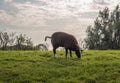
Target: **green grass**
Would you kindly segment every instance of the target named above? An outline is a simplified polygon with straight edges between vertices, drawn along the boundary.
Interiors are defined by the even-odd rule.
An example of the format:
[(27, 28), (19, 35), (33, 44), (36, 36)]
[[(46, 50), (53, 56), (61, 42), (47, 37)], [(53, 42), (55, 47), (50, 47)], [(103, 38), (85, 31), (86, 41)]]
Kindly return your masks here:
[(53, 53), (50, 51), (7, 51), (0, 51), (0, 83), (120, 83), (120, 51), (118, 50), (113, 50), (99, 51), (95, 50), (93, 51), (84, 51), (82, 55), (82, 59), (78, 59), (76, 55), (74, 54), (72, 58), (68, 55), (68, 57), (66, 60), (64, 51), (59, 51), (57, 52), (58, 58), (56, 59), (54, 59)]

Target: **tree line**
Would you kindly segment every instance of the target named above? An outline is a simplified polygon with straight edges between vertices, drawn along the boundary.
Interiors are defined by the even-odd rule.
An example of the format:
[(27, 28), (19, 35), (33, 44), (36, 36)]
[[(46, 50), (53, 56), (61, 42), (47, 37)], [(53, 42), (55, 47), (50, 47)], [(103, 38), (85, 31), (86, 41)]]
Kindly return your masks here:
[(102, 50), (107, 49), (120, 49), (120, 8), (118, 4), (113, 11), (110, 11), (109, 8), (106, 7), (103, 11), (99, 11), (99, 15), (98, 16), (94, 22), (94, 24), (92, 27), (91, 25), (87, 27), (86, 33), (87, 31), (87, 36), (85, 40), (86, 44), (86, 48), (91, 49), (98, 49)]
[(0, 31), (0, 50), (48, 50), (47, 46), (44, 44), (39, 44), (35, 46), (34, 47), (33, 42), (31, 38), (24, 34), (15, 35), (17, 34), (12, 32), (11, 33), (5, 32)]

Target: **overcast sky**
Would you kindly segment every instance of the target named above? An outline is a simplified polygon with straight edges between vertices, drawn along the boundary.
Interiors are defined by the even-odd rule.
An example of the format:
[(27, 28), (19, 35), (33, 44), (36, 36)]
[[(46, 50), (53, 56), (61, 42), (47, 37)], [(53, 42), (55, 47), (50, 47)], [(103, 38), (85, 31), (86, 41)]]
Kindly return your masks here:
[(112, 10), (117, 4), (120, 4), (120, 0), (0, 0), (0, 31), (14, 32), (19, 33), (27, 34), (28, 36), (32, 37), (33, 41), (37, 44), (43, 42), (46, 35), (50, 35), (54, 32), (58, 31), (62, 31), (70, 33), (76, 36), (78, 40), (79, 39), (85, 36), (85, 31), (88, 25), (94, 24), (93, 23), (98, 14), (99, 9), (100, 10), (102, 10), (106, 7), (108, 7)]

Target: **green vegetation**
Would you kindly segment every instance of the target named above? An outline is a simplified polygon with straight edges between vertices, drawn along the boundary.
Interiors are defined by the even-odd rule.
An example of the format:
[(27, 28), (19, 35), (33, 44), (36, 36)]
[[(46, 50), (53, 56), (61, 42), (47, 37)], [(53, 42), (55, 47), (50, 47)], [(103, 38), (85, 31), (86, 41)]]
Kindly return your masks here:
[(0, 83), (119, 83), (120, 81), (120, 51), (118, 50), (114, 50), (99, 51), (95, 50), (93, 51), (84, 51), (82, 55), (82, 59), (78, 59), (76, 55), (74, 54), (72, 58), (69, 55), (67, 59), (66, 60), (64, 51), (58, 51), (58, 58), (56, 59), (55, 60), (51, 51), (0, 51)]
[(87, 38), (85, 40), (86, 44), (86, 48), (91, 49), (120, 49), (120, 5), (117, 5), (113, 11), (110, 11), (109, 8), (106, 7), (104, 10), (100, 11), (99, 10), (99, 14), (98, 16), (94, 22), (93, 26), (88, 26), (87, 31), (86, 29), (87, 34)]

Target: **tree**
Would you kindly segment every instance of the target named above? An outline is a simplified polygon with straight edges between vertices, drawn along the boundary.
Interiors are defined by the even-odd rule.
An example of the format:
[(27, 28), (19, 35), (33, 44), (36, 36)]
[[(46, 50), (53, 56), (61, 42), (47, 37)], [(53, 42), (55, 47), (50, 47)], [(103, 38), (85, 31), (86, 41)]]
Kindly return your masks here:
[(26, 35), (24, 34), (25, 35), (21, 34), (18, 36), (16, 36), (16, 43), (18, 46), (26, 44), (25, 43), (25, 41)]
[(94, 22), (94, 26), (92, 27), (93, 26), (88, 26), (87, 31), (86, 29), (87, 34), (87, 38), (85, 40), (86, 44), (89, 49), (120, 49), (120, 10), (119, 6), (120, 5), (116, 6), (115, 10), (112, 12), (109, 11), (109, 8), (106, 7), (103, 11), (99, 11), (99, 15)]
[(32, 39), (28, 37), (26, 39), (26, 44), (27, 46), (31, 46), (32, 48), (33, 44)]
[(0, 46), (3, 50), (4, 49), (6, 48), (9, 41), (9, 36), (7, 32), (0, 32)]
[(15, 32), (11, 32), (9, 35), (9, 45), (12, 46), (16, 43), (15, 42), (16, 38), (15, 39), (16, 36), (15, 35), (16, 33)]
[(21, 34), (18, 36), (16, 36), (16, 48), (19, 50), (30, 50), (31, 49), (32, 51), (33, 47), (33, 43), (31, 39), (32, 38), (27, 37), (25, 34)]
[(32, 39), (24, 34), (21, 34), (17, 36), (16, 37), (15, 33), (11, 32), (12, 33), (4, 32), (0, 32), (0, 50), (35, 50), (35, 46), (34, 48)]
[(43, 44), (39, 44), (35, 47), (39, 50), (43, 50), (41, 51), (45, 50), (48, 50), (47, 45)]
[(120, 47), (120, 11), (119, 4), (114, 11), (112, 16), (113, 20), (112, 18), (113, 22), (114, 28), (114, 40), (113, 38), (114, 44), (114, 48), (119, 49)]
[(3, 36), (2, 38), (3, 34), (4, 33), (0, 32), (0, 47), (4, 46), (3, 45)]

